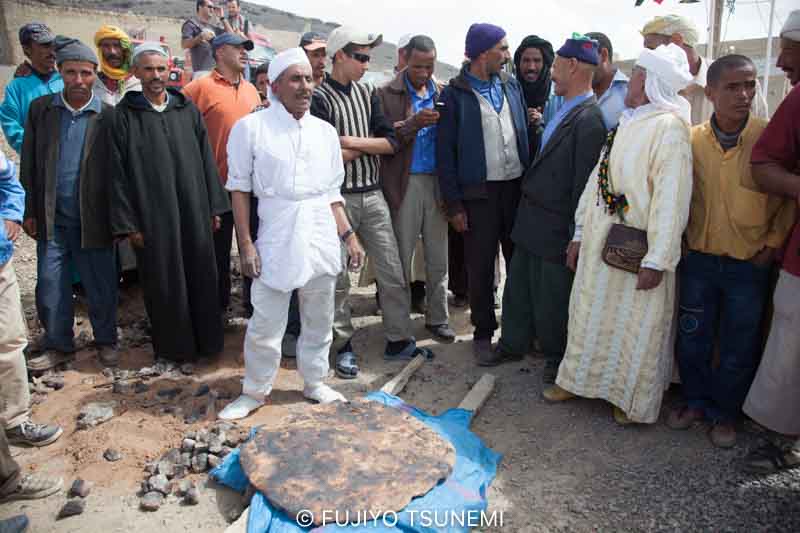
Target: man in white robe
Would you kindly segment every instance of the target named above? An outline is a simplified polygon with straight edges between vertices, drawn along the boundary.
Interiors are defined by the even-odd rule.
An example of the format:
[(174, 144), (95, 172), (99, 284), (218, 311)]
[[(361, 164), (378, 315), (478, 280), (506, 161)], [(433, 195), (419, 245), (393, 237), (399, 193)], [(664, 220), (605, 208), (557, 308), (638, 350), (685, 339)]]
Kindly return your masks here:
[(611, 226), (622, 221), (616, 210), (607, 209), (604, 201), (598, 201), (598, 165), (583, 194), (576, 215), (576, 231), (567, 253), (567, 264), (577, 271), (571, 295), (567, 347), (554, 388), (545, 395), (551, 401), (566, 400), (575, 396), (605, 399), (613, 405), (615, 419), (621, 423), (654, 423), (658, 417), (663, 393), (670, 380), (672, 361), (667, 346), (675, 302), (675, 270), (681, 254), (681, 237), (687, 223), (691, 197), (692, 177), (689, 103), (677, 93), (692, 81), (685, 53), (673, 43), (642, 52), (634, 69), (626, 99), (627, 110), (623, 115), (609, 156), (608, 175), (610, 192), (617, 197), (624, 196), (629, 206), (622, 211), (625, 225), (647, 231), (648, 247), (638, 275), (609, 266), (600, 257)]
[[(364, 252), (347, 219), (340, 190), (345, 174), (338, 135), (333, 127), (309, 113), (313, 86), (312, 69), (303, 49), (293, 48), (279, 54), (269, 65), (271, 107), (247, 115), (234, 125), (227, 145), (229, 173), (226, 188), (231, 192), (243, 274), (254, 279), (251, 290), (254, 312), (249, 322), (244, 344), (245, 372), (242, 395), (219, 413), (222, 419), (241, 419), (262, 405), (271, 391), (280, 361), (282, 340), (292, 291), (298, 288), (301, 328), (297, 350), (297, 365), (304, 382), (303, 396), (318, 402), (346, 401), (342, 395), (323, 383), (329, 368), (328, 356), (332, 338), (335, 284), (342, 267), (340, 240), (347, 246), (350, 268), (357, 269), (363, 264)], [(250, 192), (258, 197), (259, 228), (256, 243), (250, 237)]]

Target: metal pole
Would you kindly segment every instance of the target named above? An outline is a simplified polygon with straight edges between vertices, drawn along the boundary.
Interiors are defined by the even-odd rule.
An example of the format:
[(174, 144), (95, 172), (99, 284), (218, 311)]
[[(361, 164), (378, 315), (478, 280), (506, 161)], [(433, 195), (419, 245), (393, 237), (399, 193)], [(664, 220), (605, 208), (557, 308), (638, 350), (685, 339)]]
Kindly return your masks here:
[(709, 23), (708, 30), (708, 38), (706, 50), (706, 61), (708, 65), (713, 61), (714, 49), (717, 36), (715, 35), (717, 27), (716, 20), (716, 10), (718, 0), (708, 0), (709, 7), (708, 18)]
[(767, 102), (767, 108), (769, 108), (769, 81), (772, 64), (772, 51), (773, 47), (772, 43), (773, 39), (773, 27), (775, 4), (775, 0), (771, 0), (770, 5), (770, 11), (768, 29), (767, 45), (766, 54), (765, 67), (763, 77), (763, 88), (764, 96)]

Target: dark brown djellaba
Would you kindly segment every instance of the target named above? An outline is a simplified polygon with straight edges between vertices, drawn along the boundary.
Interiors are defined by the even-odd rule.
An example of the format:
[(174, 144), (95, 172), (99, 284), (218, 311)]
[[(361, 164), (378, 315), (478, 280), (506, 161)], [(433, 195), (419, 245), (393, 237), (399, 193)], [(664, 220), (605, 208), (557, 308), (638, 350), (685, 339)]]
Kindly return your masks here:
[(289, 415), (279, 423), (259, 430), (253, 439), (242, 446), (240, 458), (244, 471), (252, 484), (265, 495), (272, 504), (294, 518), (302, 510), (311, 511), (316, 526), (349, 516), (352, 523), (365, 516), (374, 517), (401, 510), (415, 497), (423, 495), (451, 474), (457, 456), (452, 445), (423, 423), (401, 410), (367, 400), (356, 400), (349, 403), (336, 402), (332, 404), (310, 406), (302, 412)]

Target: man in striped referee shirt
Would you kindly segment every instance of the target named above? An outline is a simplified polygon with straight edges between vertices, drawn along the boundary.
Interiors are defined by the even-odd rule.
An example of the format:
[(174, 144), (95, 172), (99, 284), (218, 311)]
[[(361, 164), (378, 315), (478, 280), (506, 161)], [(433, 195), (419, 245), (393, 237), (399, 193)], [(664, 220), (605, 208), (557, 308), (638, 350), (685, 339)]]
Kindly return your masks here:
[[(312, 114), (332, 124), (339, 133), (345, 167), (345, 178), (342, 188), (347, 214), (353, 229), (374, 263), (387, 340), (384, 358), (388, 360), (409, 360), (421, 354), (432, 359), (433, 353), (429, 350), (417, 347), (413, 336), (410, 315), (410, 298), (393, 229), (390, 211), (381, 191), (380, 172), (380, 156), (394, 154), (398, 145), (393, 126), (384, 116), (375, 88), (359, 82), (368, 68), (372, 49), (382, 44), (382, 36), (340, 26), (329, 35), (326, 51), (333, 63), (332, 72), (319, 84), (314, 93), (311, 109)], [(345, 268), (337, 283), (334, 325), (334, 346), (337, 350), (335, 370), (339, 378), (354, 379), (358, 372), (357, 359), (350, 342), (354, 331), (350, 315), (349, 296), (350, 281)]]

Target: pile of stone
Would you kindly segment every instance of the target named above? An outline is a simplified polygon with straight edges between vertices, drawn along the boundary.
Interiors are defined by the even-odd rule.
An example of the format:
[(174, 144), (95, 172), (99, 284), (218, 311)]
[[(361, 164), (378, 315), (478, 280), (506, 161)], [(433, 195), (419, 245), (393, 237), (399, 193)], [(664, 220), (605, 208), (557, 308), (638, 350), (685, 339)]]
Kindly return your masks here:
[(199, 492), (193, 481), (185, 478), (192, 474), (202, 474), (218, 466), (229, 453), (248, 437), (249, 429), (226, 422), (217, 422), (210, 428), (189, 431), (184, 437), (179, 448), (174, 448), (168, 451), (157, 460), (147, 464), (145, 470), (147, 477), (141, 484), (141, 494), (140, 507), (145, 511), (155, 511), (160, 507), (168, 496), (178, 496), (186, 506), (198, 504)]

